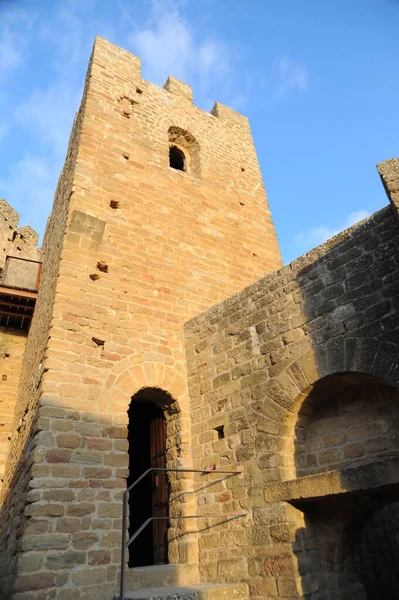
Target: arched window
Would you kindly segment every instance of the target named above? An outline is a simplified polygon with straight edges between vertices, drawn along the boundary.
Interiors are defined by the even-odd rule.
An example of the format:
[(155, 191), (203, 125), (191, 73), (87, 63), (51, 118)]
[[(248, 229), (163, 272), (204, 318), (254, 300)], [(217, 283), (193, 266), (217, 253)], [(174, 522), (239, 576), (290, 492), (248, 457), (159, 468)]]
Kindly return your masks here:
[(186, 171), (186, 158), (184, 152), (176, 146), (171, 145), (169, 149), (169, 164), (171, 168), (182, 171)]
[(169, 164), (171, 168), (189, 173), (191, 175), (200, 176), (200, 148), (198, 143), (191, 133), (176, 126), (171, 126), (168, 131), (169, 145)]

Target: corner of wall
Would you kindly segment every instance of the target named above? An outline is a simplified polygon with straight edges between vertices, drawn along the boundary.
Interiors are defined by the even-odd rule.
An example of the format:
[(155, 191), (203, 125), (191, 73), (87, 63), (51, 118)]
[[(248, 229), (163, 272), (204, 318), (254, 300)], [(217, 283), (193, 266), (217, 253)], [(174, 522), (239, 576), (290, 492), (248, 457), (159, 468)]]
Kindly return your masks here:
[(241, 127), (249, 128), (249, 122), (247, 117), (241, 114), (229, 107), (218, 102), (216, 102), (210, 112), (214, 116), (225, 122), (230, 122), (235, 124)]
[(396, 213), (399, 218), (399, 158), (387, 160), (376, 165), (387, 195)]

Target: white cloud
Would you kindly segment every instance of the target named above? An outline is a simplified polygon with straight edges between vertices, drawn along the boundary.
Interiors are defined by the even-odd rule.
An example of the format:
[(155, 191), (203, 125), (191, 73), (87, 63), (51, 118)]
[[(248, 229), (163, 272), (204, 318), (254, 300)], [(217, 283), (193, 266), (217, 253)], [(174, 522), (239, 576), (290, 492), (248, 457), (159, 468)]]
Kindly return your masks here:
[(151, 16), (147, 25), (141, 28), (137, 27), (120, 0), (115, 0), (125, 17), (134, 29), (128, 39), (128, 44), (132, 49), (142, 60), (145, 76), (151, 81), (163, 86), (169, 74), (187, 83), (192, 84), (205, 96), (217, 86), (219, 87), (226, 82), (228, 75), (232, 73), (232, 50), (231, 45), (224, 41), (210, 37), (199, 37), (181, 13), (179, 6), (174, 0), (152, 0), (151, 7)]
[(297, 234), (295, 238), (297, 246), (304, 252), (325, 242), (347, 228), (349, 228), (360, 221), (368, 217), (371, 214), (365, 210), (359, 210), (350, 213), (341, 226), (335, 227), (324, 225), (311, 228), (309, 231)]
[(299, 61), (286, 56), (282, 56), (276, 63), (278, 80), (275, 90), (275, 95), (278, 97), (284, 97), (288, 92), (293, 90), (304, 91), (308, 88), (309, 73), (307, 68)]
[(82, 90), (76, 88), (66, 82), (59, 81), (45, 91), (38, 90), (34, 91), (27, 100), (17, 106), (15, 110), (15, 116), (20, 123), (29, 130), (43, 142), (49, 145), (52, 151), (59, 155), (65, 155), (69, 137), (73, 122), (74, 115), (78, 108)]

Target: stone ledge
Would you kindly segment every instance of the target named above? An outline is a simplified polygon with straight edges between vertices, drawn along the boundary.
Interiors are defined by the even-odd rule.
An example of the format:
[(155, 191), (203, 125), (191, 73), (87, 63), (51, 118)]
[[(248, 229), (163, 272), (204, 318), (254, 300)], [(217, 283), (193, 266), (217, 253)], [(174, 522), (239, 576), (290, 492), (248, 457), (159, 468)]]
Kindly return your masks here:
[(351, 467), (307, 476), (292, 480), (267, 484), (264, 489), (264, 497), (267, 502), (288, 501), (303, 501), (319, 499), (329, 496), (346, 494), (386, 487), (399, 483), (399, 457), (397, 457), (355, 467)]

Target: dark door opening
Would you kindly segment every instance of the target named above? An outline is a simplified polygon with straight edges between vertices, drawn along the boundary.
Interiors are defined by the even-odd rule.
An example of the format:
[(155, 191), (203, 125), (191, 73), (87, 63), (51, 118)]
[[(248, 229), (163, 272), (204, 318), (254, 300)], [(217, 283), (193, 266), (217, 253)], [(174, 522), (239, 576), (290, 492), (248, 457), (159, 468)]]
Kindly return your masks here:
[[(151, 402), (139, 401), (133, 399), (128, 412), (129, 418), (128, 432), (129, 452), (129, 469), (128, 486), (146, 470), (151, 467), (166, 467), (166, 435), (165, 420), (161, 408)], [(148, 474), (132, 491), (129, 500), (130, 519), (129, 524), (129, 537), (143, 524), (148, 517), (168, 517), (169, 502), (168, 479), (165, 472)], [(129, 567), (145, 566), (159, 564), (168, 564), (168, 546), (167, 541), (168, 519), (154, 519), (129, 547)]]

